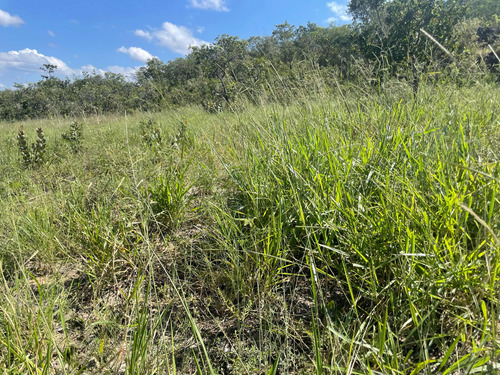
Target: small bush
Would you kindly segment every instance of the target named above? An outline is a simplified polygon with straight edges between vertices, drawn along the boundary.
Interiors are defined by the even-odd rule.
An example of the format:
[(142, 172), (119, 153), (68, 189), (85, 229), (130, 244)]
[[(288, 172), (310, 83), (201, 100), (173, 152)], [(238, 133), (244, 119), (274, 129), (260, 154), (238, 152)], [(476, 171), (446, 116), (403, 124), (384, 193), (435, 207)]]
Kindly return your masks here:
[(71, 125), (69, 130), (62, 134), (62, 138), (67, 142), (72, 153), (77, 153), (81, 151), (82, 147), (83, 131), (83, 126), (81, 122), (74, 121)]

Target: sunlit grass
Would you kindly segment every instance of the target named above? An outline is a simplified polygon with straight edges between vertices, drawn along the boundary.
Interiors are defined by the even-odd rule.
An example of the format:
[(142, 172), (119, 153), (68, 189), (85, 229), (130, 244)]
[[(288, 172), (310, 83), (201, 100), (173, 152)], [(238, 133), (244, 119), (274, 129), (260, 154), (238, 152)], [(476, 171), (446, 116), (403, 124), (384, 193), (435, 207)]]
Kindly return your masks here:
[(83, 124), (77, 152), (64, 139), (74, 119), (39, 120), (22, 123), (25, 133), (33, 136), (35, 128), (43, 128), (46, 140), (45, 164), (25, 168), (16, 141), (19, 123), (0, 123), (0, 250), (2, 269), (0, 320), (0, 369), (17, 373), (111, 373), (150, 374), (217, 373), (418, 374), (493, 373), (499, 369), (499, 330), (500, 214), (499, 206), (500, 94), (497, 85), (468, 88), (423, 86), (415, 98), (411, 89), (401, 84), (383, 92), (353, 87), (348, 90), (320, 88), (312, 100), (303, 92), (289, 106), (265, 105), (212, 115), (194, 107), (152, 114), (76, 119)]

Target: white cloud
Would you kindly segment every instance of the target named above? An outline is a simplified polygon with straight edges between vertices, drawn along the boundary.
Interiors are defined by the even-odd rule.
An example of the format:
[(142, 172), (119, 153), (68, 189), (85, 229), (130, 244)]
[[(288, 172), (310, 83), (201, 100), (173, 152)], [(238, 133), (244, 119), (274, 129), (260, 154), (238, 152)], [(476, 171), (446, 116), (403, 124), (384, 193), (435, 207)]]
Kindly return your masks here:
[(203, 9), (209, 9), (217, 11), (229, 11), (225, 3), (225, 0), (188, 0), (190, 1), (190, 5), (194, 8)]
[(123, 75), (126, 80), (131, 81), (135, 79), (135, 75), (137, 71), (141, 66), (133, 67), (125, 67), (113, 65), (106, 68), (105, 69), (97, 68), (92, 65), (86, 65), (75, 71), (76, 75), (81, 75), (85, 72), (98, 74), (103, 76), (105, 73), (109, 72)]
[(56, 36), (54, 32), (50, 30), (49, 29), (48, 34), (49, 36), (54, 37)]
[(125, 67), (113, 65), (106, 67), (107, 71), (118, 74), (122, 74), (125, 78), (127, 80), (134, 80), (136, 72), (141, 68), (141, 66), (133, 67)]
[(188, 54), (190, 46), (198, 46), (209, 43), (193, 36), (193, 34), (191, 30), (183, 26), (179, 26), (168, 22), (164, 22), (161, 29), (152, 29), (151, 31), (137, 30), (135, 31), (135, 35), (142, 37), (150, 41), (154, 40), (159, 44), (166, 47), (175, 52), (181, 54)]
[(328, 22), (331, 23), (339, 20), (340, 19), (341, 21), (348, 22), (352, 20), (350, 16), (347, 13), (347, 5), (341, 4), (334, 1), (333, 1), (326, 4), (329, 9), (334, 13), (333, 17), (328, 18)]
[(133, 33), (137, 36), (142, 37), (148, 40), (149, 41), (151, 41), (153, 38), (150, 33), (142, 30), (137, 30)]
[(132, 47), (126, 48), (123, 46), (116, 51), (127, 54), (134, 60), (142, 62), (146, 62), (151, 59), (155, 57), (152, 55), (147, 51), (141, 48), (137, 47)]
[(103, 69), (96, 68), (91, 65), (84, 66), (80, 68), (74, 69), (70, 67), (63, 61), (55, 57), (43, 55), (34, 49), (27, 48), (19, 51), (0, 52), (0, 88), (11, 87), (16, 82), (24, 83), (27, 82), (34, 82), (40, 80), (43, 73), (40, 69), (44, 64), (50, 64), (58, 66), (53, 75), (60, 77), (70, 77), (81, 76), (83, 72), (95, 72), (103, 76), (106, 72), (118, 73), (123, 75), (125, 79), (130, 81), (134, 80), (136, 71), (141, 67), (124, 67), (113, 65)]
[(80, 70), (83, 72), (89, 72), (91, 73), (95, 71), (98, 72), (98, 69), (92, 65), (90, 64), (88, 65), (82, 66)]
[(37, 50), (28, 48), (18, 51), (0, 52), (0, 73), (8, 69), (11, 69), (24, 72), (40, 72), (40, 67), (44, 64), (51, 64), (57, 66), (57, 72), (64, 74), (71, 74), (73, 71), (61, 60), (55, 57), (40, 54)]
[(0, 25), (5, 27), (10, 26), (18, 26), (22, 24), (24, 24), (24, 22), (20, 17), (16, 15), (12, 16), (7, 12), (0, 9)]

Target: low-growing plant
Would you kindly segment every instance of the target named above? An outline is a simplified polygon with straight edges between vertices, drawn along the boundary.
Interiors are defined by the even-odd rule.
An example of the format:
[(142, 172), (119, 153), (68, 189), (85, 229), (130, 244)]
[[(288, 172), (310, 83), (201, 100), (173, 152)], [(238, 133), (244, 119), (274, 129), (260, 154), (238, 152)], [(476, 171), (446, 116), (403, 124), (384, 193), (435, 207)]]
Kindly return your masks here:
[[(69, 154), (63, 168), (44, 166), (44, 183), (39, 183), (40, 173), (19, 173), (10, 161), (20, 159), (13, 136), (3, 139), (13, 125), (0, 123), (0, 210), (0, 368), (12, 374), (28, 373), (259, 374), (495, 374), (500, 368), (500, 338), (498, 334), (500, 249), (500, 187), (498, 85), (488, 84), (472, 88), (431, 84), (423, 79), (415, 96), (411, 84), (400, 83), (370, 91), (365, 86), (333, 87), (327, 97), (308, 90), (285, 106), (271, 104), (213, 115), (192, 106), (153, 114), (152, 128), (162, 128), (163, 144), (149, 148), (140, 138), (139, 121), (148, 117), (95, 118), (92, 141), (79, 155)], [(47, 119), (19, 135), (19, 148), (31, 165), (35, 127), (46, 127)], [(128, 142), (128, 130), (136, 124), (134, 142)], [(110, 127), (98, 126), (102, 118)]]
[(46, 147), (46, 141), (44, 133), (41, 127), (36, 129), (37, 137), (36, 142), (32, 144), (32, 160), (34, 164), (39, 164), (43, 163)]
[(42, 128), (36, 128), (37, 137), (36, 141), (30, 145), (32, 146), (28, 148), (28, 142), (26, 136), (22, 127), (18, 131), (17, 141), (19, 150), (22, 156), (22, 163), (25, 168), (42, 164), (44, 161), (45, 152), (46, 148), (46, 141), (44, 133)]
[(185, 179), (189, 164), (182, 169), (173, 168), (165, 174), (158, 177), (148, 188), (144, 195), (149, 200), (148, 205), (153, 216), (154, 222), (158, 226), (160, 230), (173, 230), (177, 229), (184, 219), (189, 204), (192, 198), (189, 194), (190, 186), (186, 185)]
[(181, 151), (181, 157), (183, 157), (185, 150), (190, 147), (194, 145), (194, 139), (193, 135), (189, 132), (188, 127), (188, 123), (186, 119), (182, 120), (177, 129), (177, 131), (171, 142), (172, 147), (179, 148)]
[(80, 152), (82, 148), (83, 130), (83, 124), (74, 120), (71, 125), (69, 130), (62, 134), (62, 138), (67, 142), (72, 153), (76, 153)]
[(223, 107), (222, 102), (219, 98), (214, 100), (207, 100), (202, 102), (203, 107), (206, 112), (214, 114), (215, 113), (219, 113), (223, 112)]
[(176, 147), (180, 145), (186, 140), (187, 136), (187, 120), (185, 120), (181, 122), (177, 132), (173, 139), (172, 144), (175, 148)]
[(153, 147), (162, 143), (162, 133), (160, 128), (156, 127), (154, 122), (151, 118), (147, 118), (149, 119), (140, 122), (141, 130), (141, 136), (143, 140), (148, 146)]
[(17, 140), (18, 142), (18, 147), (20, 152), (22, 156), (23, 163), (25, 167), (31, 165), (31, 155), (23, 128), (21, 127), (18, 132)]

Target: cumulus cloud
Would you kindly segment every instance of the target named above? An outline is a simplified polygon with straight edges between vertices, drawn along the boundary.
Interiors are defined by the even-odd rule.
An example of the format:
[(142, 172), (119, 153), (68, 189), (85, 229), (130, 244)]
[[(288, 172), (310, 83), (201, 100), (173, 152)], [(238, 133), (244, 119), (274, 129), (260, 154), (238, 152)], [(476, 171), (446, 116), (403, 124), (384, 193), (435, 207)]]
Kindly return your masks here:
[(135, 80), (137, 71), (143, 66), (131, 67), (125, 67), (113, 65), (107, 67), (106, 70), (110, 72), (123, 75), (126, 80), (131, 81)]
[(123, 75), (126, 80), (131, 81), (135, 80), (135, 75), (138, 70), (141, 66), (133, 67), (125, 67), (113, 65), (106, 68), (105, 69), (97, 68), (92, 65), (86, 65), (75, 71), (76, 75), (81, 75), (85, 72), (96, 74), (103, 76), (105, 73), (109, 72)]
[(30, 82), (38, 81), (42, 73), (40, 69), (44, 64), (56, 65), (55, 75), (61, 77), (68, 77), (81, 76), (84, 72), (88, 72), (103, 75), (107, 72), (122, 74), (126, 80), (131, 81), (135, 79), (135, 73), (141, 67), (124, 67), (113, 65), (106, 68), (102, 69), (89, 65), (74, 69), (68, 66), (64, 61), (52, 56), (47, 56), (38, 52), (37, 50), (27, 48), (19, 51), (0, 52), (0, 88), (11, 87), (16, 82)]
[(190, 0), (190, 4), (193, 8), (204, 9), (209, 9), (217, 11), (229, 11), (225, 3), (225, 0)]
[(67, 74), (71, 74), (73, 71), (61, 60), (55, 57), (43, 55), (34, 49), (27, 48), (19, 51), (0, 52), (0, 72), (10, 69), (27, 72), (39, 72), (42, 65), (47, 64), (56, 65), (58, 73)]
[(135, 35), (142, 37), (150, 41), (154, 40), (159, 44), (166, 47), (175, 52), (184, 55), (188, 53), (190, 46), (199, 46), (209, 43), (193, 36), (193, 34), (191, 30), (183, 26), (176, 25), (169, 22), (164, 22), (161, 29), (153, 29), (149, 31), (139, 30), (135, 30)]
[(24, 22), (19, 16), (15, 15), (13, 16), (7, 12), (0, 9), (0, 25), (5, 27), (10, 26), (18, 26), (22, 24), (24, 24)]
[(142, 62), (146, 62), (151, 59), (155, 57), (152, 55), (147, 51), (139, 47), (132, 47), (126, 48), (123, 46), (116, 51), (127, 54), (134, 60)]
[(148, 32), (141, 30), (136, 30), (134, 34), (137, 36), (142, 37), (150, 41), (153, 39), (152, 35)]
[(328, 18), (328, 22), (330, 23), (335, 22), (339, 20), (346, 22), (347, 22), (351, 21), (351, 17), (347, 14), (347, 5), (338, 3), (334, 1), (333, 1), (326, 4), (329, 9), (334, 13), (333, 17)]

